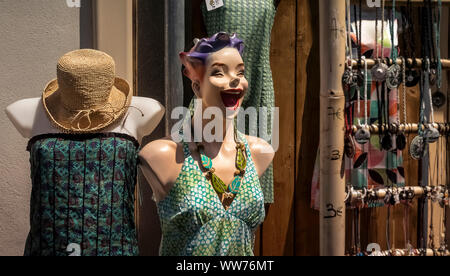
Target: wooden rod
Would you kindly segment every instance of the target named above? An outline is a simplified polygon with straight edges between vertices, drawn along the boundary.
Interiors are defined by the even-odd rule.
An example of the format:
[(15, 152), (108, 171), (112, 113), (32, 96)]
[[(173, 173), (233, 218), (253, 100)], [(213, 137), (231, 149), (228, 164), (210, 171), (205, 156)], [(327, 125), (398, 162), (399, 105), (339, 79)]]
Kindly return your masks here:
[(400, 200), (410, 200), (417, 197), (425, 196), (430, 197), (441, 194), (443, 200), (446, 205), (448, 204), (448, 188), (444, 186), (429, 186), (425, 187), (415, 186), (410, 186), (408, 187), (384, 188), (380, 189), (358, 190), (352, 189), (347, 193), (346, 202), (352, 206), (358, 205), (363, 202), (367, 202), (371, 200), (375, 200), (384, 199), (387, 195), (391, 195), (398, 194)]
[[(442, 67), (442, 69), (445, 69), (450, 70), (450, 59), (441, 59)], [(369, 69), (373, 67), (377, 62), (376, 60), (372, 59), (366, 59), (367, 65)], [(417, 58), (416, 59), (416, 64), (414, 64), (415, 69), (416, 68), (422, 68), (423, 63), (423, 59)], [(413, 64), (413, 59), (409, 58), (407, 59), (406, 60), (407, 66), (412, 66)], [(358, 60), (352, 60), (352, 67), (358, 67)], [(402, 65), (402, 59), (398, 58), (395, 62), (399, 65)], [(364, 62), (365, 61), (361, 60), (361, 67), (364, 67)], [(393, 59), (389, 59), (389, 64), (393, 63)], [(381, 60), (385, 63), (386, 62), (386, 58)]]
[[(361, 125), (352, 125), (352, 131), (354, 135), (360, 129), (364, 128), (373, 133), (378, 133), (381, 126), (381, 131), (389, 130), (391, 134), (403, 133), (407, 134), (412, 133), (417, 133), (419, 129), (419, 124), (399, 124), (384, 124), (380, 126), (379, 124), (372, 124), (367, 126)], [(432, 127), (438, 129), (441, 134), (450, 134), (450, 123), (435, 123), (433, 124), (425, 124), (421, 126), (421, 129), (424, 130)]]
[[(422, 0), (411, 0), (412, 5), (415, 6), (422, 6), (424, 5), (424, 1)], [(404, 6), (407, 4), (407, 0), (396, 0), (396, 6)], [(368, 7), (367, 2), (377, 2), (374, 0), (362, 0), (363, 2), (363, 7), (366, 8)], [(386, 8), (387, 7), (391, 6), (393, 1), (391, 0), (387, 0), (385, 4)], [(450, 5), (450, 0), (442, 0), (442, 4), (445, 6), (446, 5)], [(358, 4), (359, 6), (359, 0), (351, 0), (352, 5), (353, 4)], [(437, 0), (431, 0), (433, 4), (437, 4)], [(381, 3), (381, 0), (379, 0), (379, 3)]]
[(320, 100), (320, 114), (332, 114), (320, 116), (320, 179), (321, 183), (320, 196), (320, 255), (325, 256), (344, 256), (345, 252), (345, 177), (341, 172), (344, 150), (344, 116), (345, 98), (342, 83), (342, 76), (345, 68), (346, 26), (345, 16), (346, 0), (320, 0), (319, 4), (320, 22), (320, 69), (321, 75)]
[(436, 256), (450, 256), (450, 252), (447, 250), (433, 249), (435, 250), (431, 249), (427, 248), (429, 249), (414, 249), (410, 250), (406, 249), (395, 249), (383, 251), (376, 251), (369, 254), (369, 256), (398, 256), (396, 257), (405, 256), (425, 256), (429, 257)]

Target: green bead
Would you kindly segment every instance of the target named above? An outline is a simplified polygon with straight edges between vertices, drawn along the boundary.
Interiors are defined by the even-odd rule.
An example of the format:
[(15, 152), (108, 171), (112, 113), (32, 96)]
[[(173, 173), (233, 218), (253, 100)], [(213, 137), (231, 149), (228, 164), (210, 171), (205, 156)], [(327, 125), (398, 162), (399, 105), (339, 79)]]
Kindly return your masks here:
[(206, 170), (210, 170), (211, 169), (213, 164), (212, 165), (212, 160), (208, 157), (203, 154), (201, 154), (201, 159), (202, 165)]
[(232, 194), (236, 195), (238, 192), (240, 188), (242, 181), (242, 177), (240, 176), (236, 176), (233, 181), (230, 185), (229, 189)]
[(236, 167), (240, 170), (242, 171), (245, 170), (247, 163), (247, 161), (245, 155), (241, 149), (237, 150), (236, 161)]
[(223, 181), (218, 177), (214, 174), (211, 174), (211, 181), (212, 185), (216, 192), (221, 193), (219, 194), (225, 193), (225, 192), (227, 189), (227, 187)]

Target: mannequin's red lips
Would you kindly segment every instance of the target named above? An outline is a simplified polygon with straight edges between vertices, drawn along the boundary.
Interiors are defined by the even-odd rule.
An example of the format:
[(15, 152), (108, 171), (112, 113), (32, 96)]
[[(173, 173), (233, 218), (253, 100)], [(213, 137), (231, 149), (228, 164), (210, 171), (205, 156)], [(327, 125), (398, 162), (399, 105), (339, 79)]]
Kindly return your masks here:
[(231, 109), (235, 110), (237, 109), (239, 105), (239, 101), (243, 96), (244, 93), (242, 89), (230, 89), (221, 92), (222, 101), (223, 101), (225, 107)]

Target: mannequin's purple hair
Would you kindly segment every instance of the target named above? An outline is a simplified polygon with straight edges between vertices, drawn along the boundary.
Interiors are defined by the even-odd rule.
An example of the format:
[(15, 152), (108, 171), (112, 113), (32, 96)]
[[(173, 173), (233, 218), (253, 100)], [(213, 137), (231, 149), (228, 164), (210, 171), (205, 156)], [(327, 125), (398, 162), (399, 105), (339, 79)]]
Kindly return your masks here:
[(242, 57), (244, 50), (244, 45), (243, 41), (238, 38), (236, 34), (232, 34), (231, 37), (228, 33), (220, 32), (209, 38), (204, 38), (197, 42), (197, 43), (193, 50), (186, 55), (192, 58), (196, 58), (202, 60), (204, 64), (209, 55), (222, 49), (228, 47), (234, 48), (238, 50)]
[(236, 34), (231, 35), (224, 32), (220, 32), (209, 38), (204, 38), (198, 41), (194, 47), (188, 52), (184, 52), (180, 53), (180, 58), (183, 64), (186, 68), (184, 74), (192, 80), (201, 78), (203, 74), (203, 68), (199, 68), (192, 59), (198, 60), (204, 65), (209, 56), (213, 53), (221, 50), (228, 47), (237, 49), (242, 57), (244, 50), (244, 44), (242, 40), (238, 38)]

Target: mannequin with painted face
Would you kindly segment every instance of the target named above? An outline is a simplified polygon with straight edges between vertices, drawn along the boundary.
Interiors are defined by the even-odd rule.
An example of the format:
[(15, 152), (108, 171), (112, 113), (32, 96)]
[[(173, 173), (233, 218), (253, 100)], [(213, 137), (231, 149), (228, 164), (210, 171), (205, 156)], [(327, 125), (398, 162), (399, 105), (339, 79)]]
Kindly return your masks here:
[[(203, 136), (199, 142), (188, 142), (185, 135), (181, 130), (183, 141), (177, 143), (174, 135), (150, 143), (140, 152), (141, 166), (144, 175), (150, 184), (158, 207), (162, 228), (160, 255), (253, 255), (253, 236), (256, 229), (263, 221), (265, 216), (264, 199), (260, 185), (259, 178), (273, 160), (274, 152), (271, 146), (263, 140), (255, 137), (248, 137), (237, 131), (235, 138), (235, 127), (234, 122), (248, 87), (248, 83), (244, 76), (245, 66), (242, 59), (243, 43), (235, 35), (231, 36), (225, 33), (219, 33), (209, 38), (200, 40), (190, 52), (180, 54), (181, 59), (186, 68), (185, 74), (192, 80), (192, 88), (201, 104), (197, 104), (192, 121), (191, 137), (206, 133), (205, 126), (216, 118), (206, 119), (205, 112), (212, 107), (221, 114), (223, 123), (219, 141), (207, 142)], [(231, 197), (227, 197), (215, 190), (202, 162), (205, 157), (211, 160), (215, 175), (229, 187), (236, 175), (237, 144), (236, 137), (245, 145), (247, 164), (239, 191)], [(221, 131), (219, 126), (216, 131)]]

